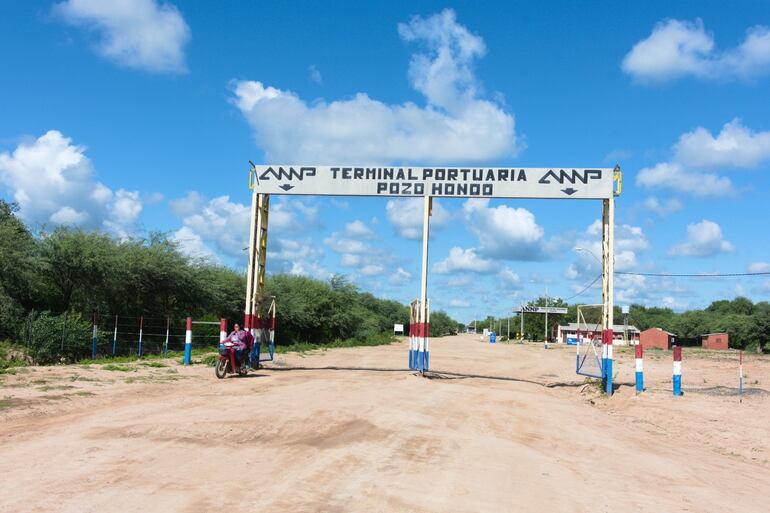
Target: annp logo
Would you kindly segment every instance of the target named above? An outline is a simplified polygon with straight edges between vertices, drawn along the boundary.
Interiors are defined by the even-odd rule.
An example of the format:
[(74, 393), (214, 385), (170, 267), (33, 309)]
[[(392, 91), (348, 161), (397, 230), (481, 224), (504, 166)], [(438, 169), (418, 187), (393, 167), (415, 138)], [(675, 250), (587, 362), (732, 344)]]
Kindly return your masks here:
[(276, 167), (270, 166), (258, 174), (258, 181), (274, 179), (280, 181), (290, 181), (297, 180), (302, 181), (305, 177), (316, 176), (316, 167), (301, 167), (297, 168), (291, 167)]
[(591, 180), (597, 179), (601, 179), (602, 175), (602, 171), (597, 169), (576, 170), (574, 169), (569, 171), (561, 169), (557, 174), (554, 170), (549, 170), (538, 182), (542, 184), (550, 184), (552, 179), (562, 185), (566, 182), (570, 184), (575, 184), (579, 182), (586, 184)]

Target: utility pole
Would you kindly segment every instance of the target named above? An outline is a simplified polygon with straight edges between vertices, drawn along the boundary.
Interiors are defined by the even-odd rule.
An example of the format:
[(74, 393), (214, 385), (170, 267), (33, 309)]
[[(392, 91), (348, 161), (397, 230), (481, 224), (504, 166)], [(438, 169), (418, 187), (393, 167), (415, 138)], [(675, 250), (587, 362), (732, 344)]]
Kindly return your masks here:
[(524, 311), (523, 304), (521, 305), (520, 314), (520, 324), (521, 322), (520, 333), (521, 340), (523, 343), (524, 337)]
[(508, 315), (507, 324), (507, 338), (510, 343), (510, 315)]

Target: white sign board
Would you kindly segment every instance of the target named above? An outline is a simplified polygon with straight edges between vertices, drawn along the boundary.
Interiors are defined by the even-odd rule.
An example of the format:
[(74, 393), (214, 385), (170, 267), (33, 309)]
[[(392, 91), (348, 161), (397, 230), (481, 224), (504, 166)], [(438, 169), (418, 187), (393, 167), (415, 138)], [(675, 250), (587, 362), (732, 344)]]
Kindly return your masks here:
[(394, 333), (404, 333), (404, 325), (402, 324), (394, 324)]
[(563, 307), (553, 307), (531, 306), (522, 306), (513, 310), (513, 312), (518, 313), (538, 313), (561, 314), (566, 314), (568, 311), (568, 309)]
[(613, 168), (518, 168), (420, 167), (342, 166), (271, 165), (254, 166), (252, 181), (255, 192), (273, 194), (377, 196), (408, 196), (511, 198), (607, 199), (613, 196)]

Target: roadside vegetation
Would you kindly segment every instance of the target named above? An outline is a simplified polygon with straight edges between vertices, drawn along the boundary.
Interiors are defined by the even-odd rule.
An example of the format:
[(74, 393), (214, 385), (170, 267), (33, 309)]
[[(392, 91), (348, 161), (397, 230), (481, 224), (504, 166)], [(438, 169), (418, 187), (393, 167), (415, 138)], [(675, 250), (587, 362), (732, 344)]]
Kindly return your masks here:
[[(17, 216), (15, 205), (0, 200), (0, 342), (0, 370), (30, 363), (46, 364), (70, 362), (90, 363), (93, 316), (105, 316), (170, 318), (181, 321), (188, 316), (203, 320), (229, 319), (229, 326), (243, 319), (245, 274), (209, 261), (186, 257), (173, 241), (162, 233), (151, 233), (145, 238), (118, 239), (101, 232), (62, 227), (33, 234)], [(334, 276), (328, 282), (300, 276), (280, 274), (268, 276), (265, 294), (278, 297), (276, 351), (298, 350), (391, 343), (394, 323), (409, 325), (408, 307), (395, 301), (381, 299), (361, 291), (343, 276)], [(432, 312), (431, 333), (436, 336), (455, 332), (458, 324), (443, 312)], [(137, 359), (133, 357), (117, 357), (109, 360), (116, 365)], [(202, 326), (200, 333), (218, 332), (218, 326)], [(99, 345), (106, 345), (108, 333), (101, 331)], [(181, 353), (169, 351), (168, 357), (181, 359)], [(195, 351), (212, 352), (212, 347), (196, 347)], [(158, 356), (150, 353), (142, 356), (151, 360)]]

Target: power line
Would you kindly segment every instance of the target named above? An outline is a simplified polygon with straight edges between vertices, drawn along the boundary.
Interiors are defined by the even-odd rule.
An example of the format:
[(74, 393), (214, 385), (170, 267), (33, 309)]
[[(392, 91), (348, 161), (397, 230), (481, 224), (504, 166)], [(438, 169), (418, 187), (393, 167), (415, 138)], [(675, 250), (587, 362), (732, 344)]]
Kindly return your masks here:
[(632, 272), (617, 272), (616, 270), (615, 274), (654, 277), (686, 277), (711, 278), (753, 276), (765, 276), (770, 275), (770, 272), (757, 272), (735, 273), (715, 273), (711, 274), (695, 273), (654, 273)]
[(593, 281), (586, 286), (579, 292), (568, 298), (561, 300), (565, 302), (567, 302), (572, 299), (581, 295), (593, 286), (598, 280), (602, 278), (602, 274), (599, 274)]

